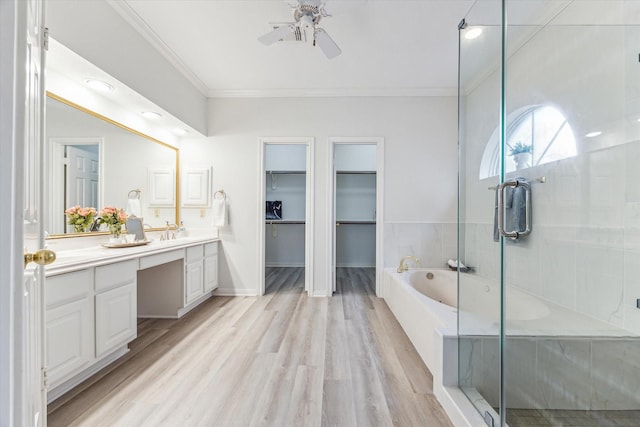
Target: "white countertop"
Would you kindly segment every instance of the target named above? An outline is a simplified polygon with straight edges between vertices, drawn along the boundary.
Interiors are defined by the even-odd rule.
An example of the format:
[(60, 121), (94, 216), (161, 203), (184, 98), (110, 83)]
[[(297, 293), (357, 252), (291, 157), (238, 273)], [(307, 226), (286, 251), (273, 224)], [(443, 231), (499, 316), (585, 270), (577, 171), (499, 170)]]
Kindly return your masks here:
[[(151, 240), (149, 244), (134, 247), (112, 248), (106, 248), (100, 244), (77, 249), (56, 251), (56, 261), (45, 267), (45, 272), (46, 276), (56, 275), (91, 267), (99, 266), (132, 259), (137, 259), (145, 256), (157, 254), (200, 244), (220, 241), (219, 237), (205, 236), (189, 236), (180, 238), (173, 240)], [(104, 236), (106, 242), (109, 236)]]

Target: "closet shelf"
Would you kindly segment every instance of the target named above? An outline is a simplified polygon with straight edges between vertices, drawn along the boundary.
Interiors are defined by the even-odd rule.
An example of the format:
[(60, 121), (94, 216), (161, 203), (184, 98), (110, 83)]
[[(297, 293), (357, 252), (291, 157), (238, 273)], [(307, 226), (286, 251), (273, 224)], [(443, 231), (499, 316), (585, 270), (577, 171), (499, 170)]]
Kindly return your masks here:
[(268, 219), (264, 221), (267, 224), (305, 224), (305, 220), (272, 220)]
[(266, 173), (268, 175), (281, 174), (279, 175), (290, 174), (306, 174), (306, 170), (267, 170)]
[(353, 175), (360, 174), (364, 174), (375, 175), (376, 173), (376, 171), (355, 171), (343, 170), (340, 170), (336, 171), (336, 174), (355, 174)]

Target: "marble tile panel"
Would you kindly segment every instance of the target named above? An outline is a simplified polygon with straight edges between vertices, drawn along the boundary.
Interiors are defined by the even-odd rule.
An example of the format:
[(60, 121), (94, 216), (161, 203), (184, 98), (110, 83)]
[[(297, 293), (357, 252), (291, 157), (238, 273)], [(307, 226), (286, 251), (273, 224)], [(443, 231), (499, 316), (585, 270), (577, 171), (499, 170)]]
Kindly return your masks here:
[(634, 202), (632, 203), (626, 203), (624, 221), (624, 248), (632, 250), (640, 250), (640, 202)]
[(535, 385), (536, 381), (536, 338), (507, 337), (505, 341), (505, 383), (506, 403), (508, 408), (535, 408), (539, 406), (540, 402)]
[(483, 337), (482, 342), (481, 369), (479, 385), (477, 388), (480, 393), (491, 406), (497, 407), (499, 402), (500, 375), (499, 374), (499, 347), (497, 337)]
[(420, 224), (419, 231), (419, 252), (417, 256), (421, 261), (421, 265), (425, 267), (444, 267), (443, 253), (442, 249), (444, 240), (442, 224)]
[(640, 142), (633, 142), (635, 143), (625, 144), (624, 148), (625, 148), (624, 162), (625, 166), (625, 198), (626, 202), (640, 203), (640, 168), (637, 166), (640, 165)]
[(576, 267), (577, 291), (576, 306), (578, 311), (617, 326), (622, 326), (622, 308), (624, 284), (624, 254), (622, 250), (613, 250), (608, 248), (582, 245), (576, 245)]
[(540, 253), (541, 276), (540, 281), (540, 296), (545, 299), (568, 308), (576, 310), (576, 272), (575, 231), (574, 227), (545, 227), (542, 232), (543, 236)]
[(592, 388), (593, 392), (592, 403), (592, 409), (627, 410), (640, 409), (640, 340), (636, 338), (614, 340), (608, 339), (604, 340), (594, 339), (592, 346)]
[(535, 385), (537, 393), (541, 400), (540, 407), (547, 409), (574, 409), (589, 408), (591, 396), (591, 344), (589, 340), (581, 339), (570, 339), (540, 338), (537, 342), (537, 381)]

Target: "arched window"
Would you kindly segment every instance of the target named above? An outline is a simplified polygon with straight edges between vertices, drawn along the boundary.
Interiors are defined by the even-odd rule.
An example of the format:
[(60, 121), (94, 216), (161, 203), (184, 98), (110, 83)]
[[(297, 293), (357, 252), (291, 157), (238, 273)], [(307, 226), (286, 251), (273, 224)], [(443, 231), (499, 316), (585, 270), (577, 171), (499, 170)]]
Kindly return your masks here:
[[(538, 165), (574, 156), (577, 154), (576, 143), (573, 132), (566, 118), (557, 108), (550, 106), (529, 106), (516, 111), (510, 114), (507, 119), (505, 155), (505, 172), (509, 172), (519, 169)], [(499, 132), (497, 128), (488, 142), (483, 155), (480, 171), (480, 179), (500, 175), (500, 161)], [(530, 155), (515, 156), (522, 152), (528, 152)]]

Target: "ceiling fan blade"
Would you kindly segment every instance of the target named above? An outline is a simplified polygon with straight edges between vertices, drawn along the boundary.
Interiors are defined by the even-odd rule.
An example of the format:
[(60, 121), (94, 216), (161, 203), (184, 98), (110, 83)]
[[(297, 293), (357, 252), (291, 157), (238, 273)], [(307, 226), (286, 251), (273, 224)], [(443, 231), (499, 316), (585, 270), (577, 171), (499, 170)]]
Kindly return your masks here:
[(341, 54), (341, 50), (338, 46), (331, 38), (326, 31), (321, 28), (316, 28), (315, 37), (315, 42), (320, 48), (328, 59), (331, 59)]
[(270, 45), (282, 39), (288, 35), (292, 32), (294, 27), (291, 23), (287, 25), (284, 25), (258, 38), (259, 41), (266, 45)]

